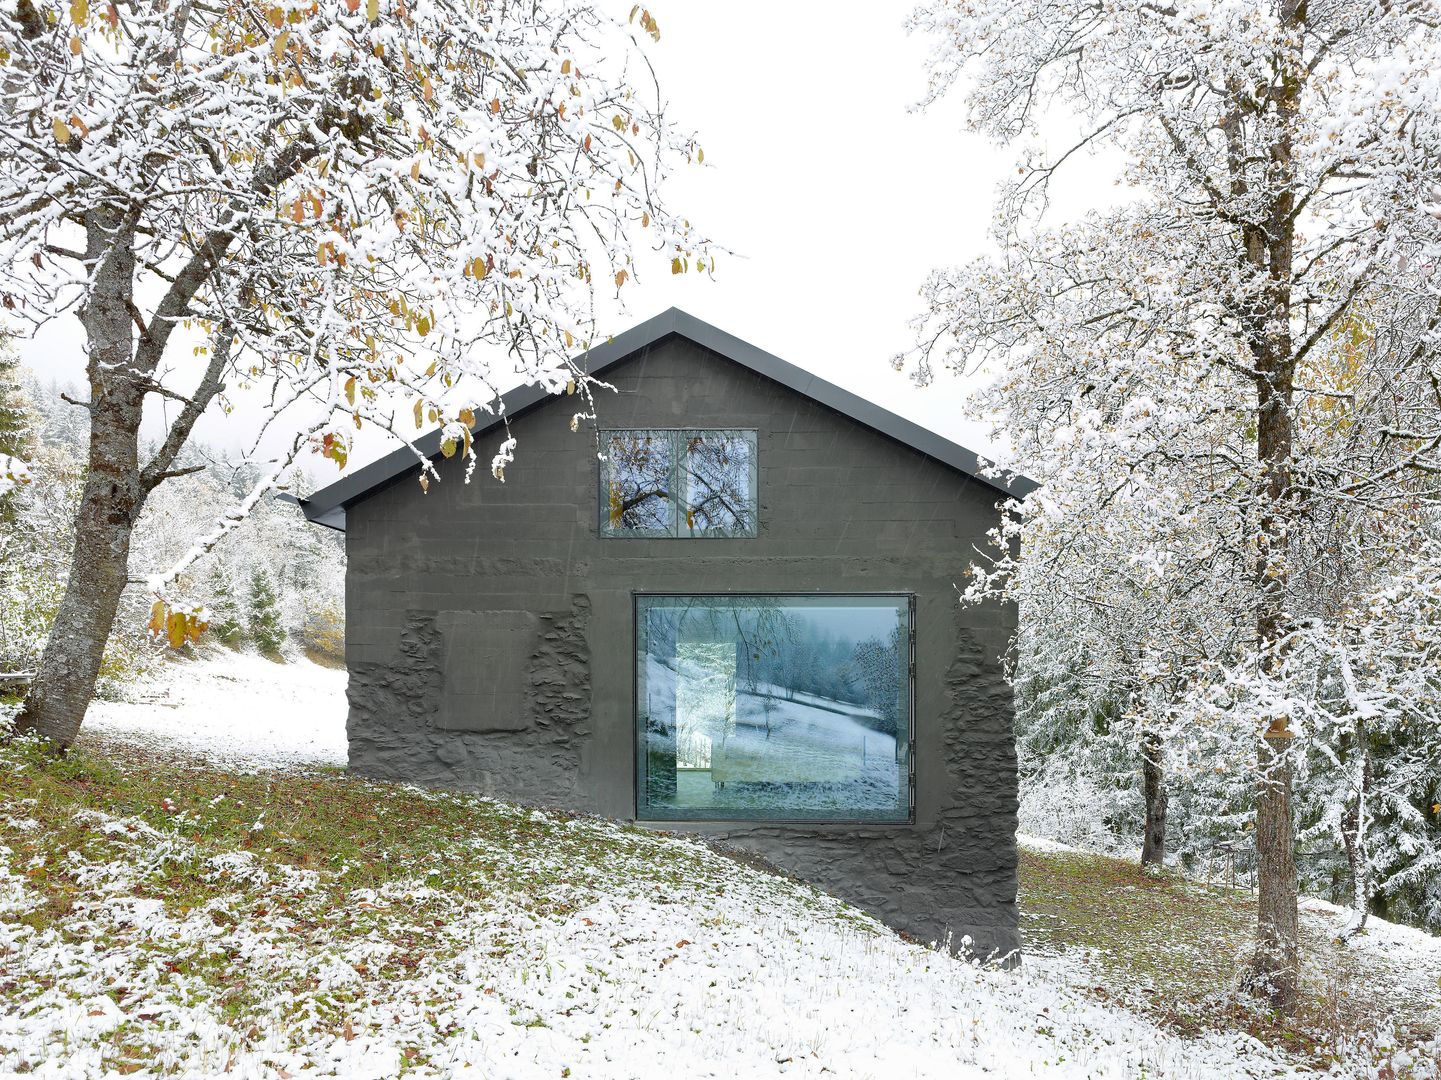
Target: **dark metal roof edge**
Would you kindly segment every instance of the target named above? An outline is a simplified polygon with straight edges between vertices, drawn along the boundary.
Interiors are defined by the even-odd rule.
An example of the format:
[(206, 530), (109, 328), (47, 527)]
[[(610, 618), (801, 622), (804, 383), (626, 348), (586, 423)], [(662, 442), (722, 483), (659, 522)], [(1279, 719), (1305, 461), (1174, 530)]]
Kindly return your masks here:
[[(673, 335), (682, 336), (982, 482), (1000, 494), (1020, 498), (1036, 488), (1036, 483), (1019, 476), (1009, 482), (982, 475), (980, 455), (691, 315), (674, 306), (576, 357), (577, 367), (595, 376), (638, 352)], [(346, 507), (385, 486), (418, 464), (417, 453), (429, 459), (440, 454), (441, 434), (439, 428), (414, 440), (415, 451), (405, 445), (298, 501), (310, 521), (344, 532)], [(480, 418), (472, 432), (478, 437), (501, 425), (503, 418), (513, 419), (556, 396), (537, 386), (527, 384), (501, 396), (503, 414)]]
[(346, 524), (344, 507), (338, 507), (327, 511), (311, 505), (307, 501), (287, 491), (277, 493), (274, 497), (277, 501), (292, 503), (299, 507), (309, 521), (344, 533)]
[(1000, 479), (983, 475), (980, 455), (914, 422), (889, 411), (862, 397), (677, 309), (671, 309), (677, 317), (676, 332), (791, 389), (940, 462), (969, 475), (1004, 495), (1020, 498), (1036, 488), (1035, 482), (1019, 477), (1009, 484)]

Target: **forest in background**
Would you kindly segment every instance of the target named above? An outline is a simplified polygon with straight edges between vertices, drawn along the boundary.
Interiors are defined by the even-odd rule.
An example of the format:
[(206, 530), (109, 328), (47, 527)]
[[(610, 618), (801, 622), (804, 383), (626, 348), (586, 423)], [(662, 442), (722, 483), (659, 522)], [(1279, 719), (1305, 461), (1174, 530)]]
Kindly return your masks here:
[[(171, 480), (157, 490), (141, 514), (131, 555), (132, 581), (124, 593), (102, 667), (98, 696), (122, 698), (160, 671), (161, 665), (219, 647), (254, 651), (281, 663), (302, 656), (331, 667), (343, 664), (344, 536), (308, 523), (296, 505), (273, 497), (260, 501), (242, 530), (227, 535), (187, 571), (175, 589), (209, 608), (209, 628), (199, 644), (173, 651), (154, 639), (147, 626), (153, 597), (142, 582), (146, 572), (175, 563), (255, 486), (255, 469), (229, 461), (201, 443), (190, 447), (181, 466), (205, 465), (203, 470)], [(22, 485), (0, 497), (0, 674), (35, 671), (69, 574), (76, 508), (83, 482), (89, 431), (87, 412), (61, 397), (82, 398), (83, 392), (45, 382), (9, 355), (0, 354), (0, 452), (29, 461), (31, 472), (44, 481)], [(297, 469), (291, 483), (292, 493), (303, 495), (306, 475)]]

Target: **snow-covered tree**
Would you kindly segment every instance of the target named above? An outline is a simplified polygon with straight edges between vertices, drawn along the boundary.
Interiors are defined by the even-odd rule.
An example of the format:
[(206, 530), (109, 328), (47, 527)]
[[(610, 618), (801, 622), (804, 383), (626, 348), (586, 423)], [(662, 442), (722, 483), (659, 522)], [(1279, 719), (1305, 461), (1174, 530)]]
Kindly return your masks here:
[(256, 568), (252, 575), (247, 600), (247, 627), (250, 638), (262, 653), (273, 656), (278, 655), (286, 637), (282, 623), (276, 595), (269, 576), (264, 569)]
[[(72, 552), (72, 526), (83, 483), (83, 412), (61, 397), (77, 398), (76, 390), (43, 385), (23, 370), (19, 379), (29, 435), (28, 450), (45, 479), (13, 494), (14, 515), (0, 520), (0, 671), (32, 671), (42, 657), (64, 589)], [(210, 615), (208, 639), (235, 647), (245, 647), (244, 599), (255, 569), (271, 575), (284, 643), (279, 656), (288, 660), (304, 655), (325, 663), (337, 663), (343, 652), (344, 544), (341, 535), (314, 528), (293, 503), (268, 498), (255, 507), (244, 531), (229, 534), (191, 565), (179, 581), (179, 587), (206, 596)], [(195, 446), (188, 451), (185, 463), (209, 462), (209, 468), (168, 482), (153, 493), (135, 527), (131, 558), (148, 565), (169, 565), (182, 557), (195, 536), (255, 486), (257, 471), (252, 465), (232, 466), (210, 448)], [(143, 581), (132, 581), (122, 594), (97, 687), (97, 697), (125, 697), (162, 669), (168, 652), (163, 641), (152, 641), (144, 626), (154, 598)], [(306, 481), (301, 475), (289, 481), (299, 491)]]
[[(854, 645), (850, 664), (859, 684), (857, 688), (863, 701), (876, 712), (881, 722), (880, 730), (890, 735), (899, 735), (903, 721), (900, 710), (901, 703), (897, 695), (897, 668), (908, 647), (905, 633), (902, 627), (896, 626), (884, 640), (875, 636)], [(832, 692), (832, 697), (841, 697), (842, 693)]]
[(17, 487), (29, 480), (29, 471), (25, 463), (30, 436), (28, 416), (19, 379), (18, 360), (5, 339), (0, 338), (0, 518), (11, 520), (15, 513), (13, 501), (6, 497)]
[(25, 432), (23, 445), (14, 444), (46, 479), (43, 483), (17, 487), (0, 500), (0, 624), (0, 671), (30, 671), (35, 667), (64, 587), (70, 551), (69, 538), (81, 472), (75, 448), (50, 442), (43, 437), (46, 424), (41, 393), (25, 373), (13, 369), (13, 381), (0, 387), (16, 416), (15, 428)]
[(1203, 700), (1202, 718), (1220, 723), (1286, 702), (1298, 739), (1299, 813), (1302, 840), (1343, 851), (1349, 871), (1357, 926), (1363, 926), (1374, 896), (1394, 897), (1413, 921), (1438, 926), (1441, 867), (1441, 553), (1436, 536), (1418, 538), (1418, 547), (1398, 559), (1394, 571), (1331, 618), (1300, 619), (1290, 630), (1279, 665), (1265, 670), (1245, 658), (1212, 683)]
[(230, 648), (239, 648), (246, 641), (246, 627), (242, 618), (233, 577), (224, 563), (217, 563), (211, 571), (208, 588), (210, 615), (210, 631), (218, 642)]
[(22, 385), (18, 359), (6, 341), (0, 340), (0, 453), (18, 457), (28, 451), (31, 439), (31, 421)]
[[(1297, 627), (1310, 618), (1334, 619), (1342, 594), (1367, 583), (1335, 572), (1336, 541), (1379, 526), (1400, 537), (1441, 466), (1441, 383), (1438, 379), (1437, 192), (1441, 185), (1441, 38), (1431, 6), (1251, 0), (1230, 4), (1072, 3), (1030, 0), (998, 8), (954, 0), (931, 0), (913, 22), (935, 38), (932, 96), (968, 80), (975, 127), (1027, 149), (998, 206), (1000, 255), (930, 277), (913, 360), (923, 380), (935, 367), (989, 365), (996, 378), (976, 407), (997, 419), (1009, 446), (1000, 466), (1023, 471), (1045, 485), (1005, 528), (997, 563), (975, 586), (1027, 590), (1041, 575), (1014, 575), (1013, 545), (1065, 559), (1069, 543), (1116, 524), (1123, 532), (1095, 573), (1135, 577), (1141, 589), (1163, 589), (1199, 610), (1235, 614), (1243, 631), (1230, 651), (1230, 620), (1196, 622), (1198, 652), (1279, 679)], [(1283, 1009), (1296, 1001), (1298, 964), (1292, 792), (1298, 710), (1289, 694), (1236, 697), (1227, 717), (1249, 731), (1259, 900), (1253, 986)], [(1044, 212), (1074, 158), (1094, 150), (1122, 163), (1123, 201), (1070, 222), (1047, 223)], [(1033, 146), (1042, 115), (1077, 134), (1051, 153)], [(1190, 665), (1189, 697), (1208, 666)]]
[[(491, 3), (474, 0), (282, 0), (225, 5), (27, 0), (0, 15), (0, 311), (15, 333), (73, 313), (85, 330), (89, 389), (88, 471), (76, 521), (74, 558), (53, 634), (18, 724), (65, 746), (80, 727), (125, 581), (134, 525), (154, 489), (191, 468), (181, 458), (197, 419), (243, 386), (258, 387), (289, 447), (239, 506), (242, 514), (257, 505), (307, 446), (344, 465), (354, 424), (376, 423), (396, 432), (443, 424), (447, 450), (475, 460), (469, 433), (477, 411), (495, 408), (501, 381), (518, 378), (556, 392), (590, 387), (570, 355), (593, 339), (593, 287), (620, 288), (636, 273), (631, 242), (642, 235), (672, 272), (708, 271), (709, 256), (687, 222), (668, 212), (659, 195), (671, 166), (703, 155), (667, 123), (635, 32), (658, 40), (661, 33), (647, 10), (616, 26), (581, 0)], [(160, 445), (142, 454), (139, 431), (145, 404), (164, 400), (174, 409)], [(173, 603), (158, 612), (157, 623), (188, 631), (196, 610)], [(515, 447), (508, 437), (496, 447), (491, 470), (500, 479)], [(188, 556), (152, 582), (163, 592), (191, 560)], [(229, 516), (191, 556), (234, 526)], [(437, 477), (418, 461), (422, 486)]]

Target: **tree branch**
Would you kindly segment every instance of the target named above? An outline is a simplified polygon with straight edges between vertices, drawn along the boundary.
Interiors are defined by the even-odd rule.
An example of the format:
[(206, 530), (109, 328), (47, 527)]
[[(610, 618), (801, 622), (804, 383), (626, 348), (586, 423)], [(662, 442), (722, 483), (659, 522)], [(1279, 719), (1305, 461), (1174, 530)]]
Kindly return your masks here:
[(212, 349), (210, 361), (197, 389), (185, 402), (180, 414), (172, 424), (162, 444), (141, 472), (141, 481), (148, 493), (166, 479), (195, 469), (171, 470), (171, 466), (189, 438), (195, 424), (214, 398), (224, 389), (222, 378), (229, 365), (233, 336), (231, 326), (226, 322), (212, 335)]

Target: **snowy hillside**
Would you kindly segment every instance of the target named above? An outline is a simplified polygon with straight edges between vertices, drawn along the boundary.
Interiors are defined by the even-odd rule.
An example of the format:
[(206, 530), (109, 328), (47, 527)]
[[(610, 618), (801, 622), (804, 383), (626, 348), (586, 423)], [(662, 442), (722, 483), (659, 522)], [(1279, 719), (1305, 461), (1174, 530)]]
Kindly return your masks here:
[(100, 708), (87, 743), (57, 768), (16, 745), (2, 750), (0, 805), (0, 1071), (57, 1077), (177, 1075), (514, 1078), (785, 1077), (908, 1078), (1109, 1077), (1226, 1078), (1303, 1075), (1298, 1063), (1235, 1029), (1184, 1037), (1135, 1009), (1099, 1000), (1089, 989), (1099, 976), (1077, 952), (1030, 959), (1018, 973), (983, 969), (899, 938), (852, 908), (808, 888), (747, 867), (691, 840), (457, 796), (360, 781), (327, 768), (343, 748), (342, 674), (244, 659), (189, 667), (155, 703)]

